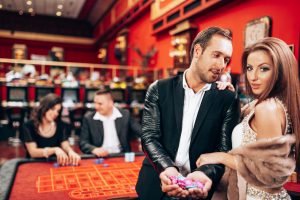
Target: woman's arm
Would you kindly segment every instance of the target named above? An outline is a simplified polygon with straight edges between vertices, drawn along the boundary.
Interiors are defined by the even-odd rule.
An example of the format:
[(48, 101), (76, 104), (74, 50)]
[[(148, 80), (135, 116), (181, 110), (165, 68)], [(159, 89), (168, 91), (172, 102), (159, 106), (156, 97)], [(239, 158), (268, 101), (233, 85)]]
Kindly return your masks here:
[(67, 154), (71, 151), (73, 151), (73, 150), (68, 141), (66, 140), (62, 142), (61, 143), (61, 147)]
[(196, 163), (197, 167), (199, 167), (206, 164), (222, 164), (230, 168), (235, 170), (236, 168), (236, 160), (235, 156), (232, 155), (228, 153), (222, 152), (216, 152), (212, 153), (203, 154), (197, 159)]
[(27, 150), (32, 158), (44, 158), (42, 157), (48, 158), (50, 156), (54, 155), (58, 151), (59, 147), (52, 147), (38, 148), (36, 142), (26, 142), (25, 145)]

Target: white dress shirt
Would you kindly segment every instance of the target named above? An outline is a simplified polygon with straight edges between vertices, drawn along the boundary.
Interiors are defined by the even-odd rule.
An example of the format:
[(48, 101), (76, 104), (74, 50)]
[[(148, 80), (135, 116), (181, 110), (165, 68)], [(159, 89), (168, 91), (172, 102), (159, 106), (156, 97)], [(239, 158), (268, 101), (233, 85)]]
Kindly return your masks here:
[(183, 87), (185, 91), (184, 101), (184, 105), (182, 123), (182, 128), (180, 140), (178, 149), (175, 161), (176, 166), (178, 167), (180, 171), (183, 175), (187, 175), (191, 170), (190, 171), (189, 153), (189, 149), (191, 138), (192, 133), (199, 109), (204, 95), (206, 91), (207, 91), (211, 88), (211, 84), (207, 84), (200, 90), (196, 93), (194, 93), (193, 89), (189, 88), (186, 81), (186, 70), (183, 75)]
[(120, 143), (119, 138), (118, 138), (115, 124), (115, 120), (118, 118), (122, 117), (122, 115), (118, 109), (114, 107), (113, 110), (112, 115), (108, 116), (104, 116), (97, 112), (95, 114), (93, 118), (94, 120), (98, 120), (102, 121), (103, 125), (104, 133), (103, 145), (101, 146), (109, 152), (107, 153), (118, 153), (121, 151), (120, 146), (121, 148)]

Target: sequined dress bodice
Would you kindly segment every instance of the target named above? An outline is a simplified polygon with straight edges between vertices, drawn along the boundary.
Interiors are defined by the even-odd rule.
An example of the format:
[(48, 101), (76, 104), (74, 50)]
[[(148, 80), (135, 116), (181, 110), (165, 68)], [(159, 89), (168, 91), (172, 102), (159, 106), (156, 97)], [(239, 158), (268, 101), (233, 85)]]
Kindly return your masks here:
[[(233, 131), (232, 136), (232, 144), (233, 148), (235, 148), (239, 146), (251, 143), (257, 141), (257, 134), (250, 126), (250, 121), (253, 117), (255, 113), (253, 108), (244, 118), (241, 123), (236, 126)], [(278, 193), (274, 194), (269, 193), (252, 186), (249, 184), (247, 184), (247, 200), (289, 200), (291, 199), (287, 193), (287, 191), (283, 189)], [(289, 117), (286, 109), (284, 105), (280, 100), (276, 99), (276, 101), (280, 103), (284, 110), (286, 115), (286, 127), (284, 133), (285, 134), (290, 133), (291, 131), (291, 125)]]

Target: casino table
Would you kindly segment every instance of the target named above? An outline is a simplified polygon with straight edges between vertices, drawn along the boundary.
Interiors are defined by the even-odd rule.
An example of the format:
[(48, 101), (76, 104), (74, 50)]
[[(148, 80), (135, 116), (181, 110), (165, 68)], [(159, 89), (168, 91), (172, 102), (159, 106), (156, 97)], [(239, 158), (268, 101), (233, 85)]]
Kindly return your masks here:
[(24, 200), (41, 199), (45, 200), (76, 199), (136, 199), (137, 195), (135, 190), (135, 186), (144, 155), (141, 153), (136, 153), (135, 162), (125, 162), (124, 158), (124, 154), (115, 154), (105, 158), (103, 163), (99, 164), (93, 155), (83, 155), (79, 166), (61, 166), (57, 167), (55, 159), (13, 159), (5, 163), (2, 167), (0, 172), (1, 186), (0, 199), (11, 199), (16, 200), (20, 199)]
[[(11, 199), (16, 200), (20, 199), (25, 200), (39, 199), (48, 200), (56, 199), (54, 200), (68, 199), (136, 199), (137, 195), (135, 191), (135, 186), (140, 168), (144, 157), (142, 153), (136, 153), (135, 162), (124, 162), (124, 154), (114, 154), (104, 159), (104, 163), (100, 164), (96, 164), (96, 158), (91, 155), (83, 155), (80, 166), (55, 167), (55, 159), (13, 159), (5, 163), (2, 167), (0, 173), (0, 200), (5, 199)], [(289, 192), (293, 199), (300, 199), (300, 183), (288, 183), (284, 186)]]

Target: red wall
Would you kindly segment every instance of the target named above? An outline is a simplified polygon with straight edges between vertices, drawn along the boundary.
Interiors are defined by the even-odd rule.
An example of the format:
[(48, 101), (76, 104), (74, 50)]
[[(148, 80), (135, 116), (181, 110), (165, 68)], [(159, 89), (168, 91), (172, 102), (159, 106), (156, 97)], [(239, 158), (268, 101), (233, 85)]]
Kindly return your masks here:
[(232, 73), (241, 73), (241, 57), (244, 46), (244, 30), (248, 22), (262, 16), (270, 16), (272, 20), (271, 36), (280, 38), (288, 44), (295, 44), (295, 54), (298, 60), (299, 50), (299, 21), (300, 17), (298, 7), (299, 0), (289, 0), (285, 1), (281, 0), (249, 0), (247, 1), (237, 1), (228, 4), (219, 9), (200, 17), (194, 18), (193, 23), (198, 24), (199, 30), (200, 30), (213, 25), (225, 27), (231, 29), (233, 33), (233, 44), (234, 50), (231, 65)]
[[(162, 34), (155, 36), (152, 35), (152, 25), (150, 19), (150, 11), (146, 12), (131, 24), (127, 27), (125, 27), (129, 29), (128, 38), (128, 59), (127, 63), (131, 66), (140, 66), (141, 58), (136, 52), (133, 48), (136, 47), (140, 49), (143, 54), (146, 54), (153, 44), (158, 51), (157, 52), (150, 61), (149, 68), (155, 68), (159, 67), (161, 68), (172, 67), (172, 59), (169, 55), (169, 51), (171, 47), (171, 39), (167, 31)], [(109, 40), (108, 51), (108, 64), (119, 64), (119, 62), (114, 55), (114, 51), (115, 39), (110, 41)]]
[(108, 46), (108, 63), (110, 64), (114, 64), (118, 65), (119, 63), (119, 61), (115, 58), (114, 53), (114, 47), (116, 43), (115, 37), (113, 40), (112, 38), (112, 40), (107, 43), (109, 43)]
[[(210, 26), (219, 26), (232, 29), (233, 35), (233, 41), (234, 51), (231, 64), (230, 65), (233, 73), (241, 73), (241, 66), (240, 62), (242, 52), (244, 48), (244, 30), (248, 22), (263, 16), (270, 16), (272, 20), (271, 36), (280, 38), (289, 44), (295, 44), (295, 54), (298, 60), (299, 58), (299, 21), (300, 17), (298, 9), (297, 11), (298, 0), (289, 0), (285, 1), (281, 0), (250, 0), (246, 1), (240, 0), (235, 0), (234, 2), (228, 3), (219, 8), (202, 15), (194, 16), (191, 18), (191, 22), (197, 25), (199, 31)], [(154, 36), (151, 35), (152, 29), (152, 25), (150, 19), (150, 12), (145, 12), (142, 16), (135, 20), (133, 24), (128, 27), (129, 33), (128, 65), (138, 65), (140, 59), (136, 52), (131, 48), (135, 46), (139, 47), (144, 53), (153, 43), (158, 50), (156, 57), (151, 61), (150, 68), (164, 68), (173, 66), (172, 58), (169, 56), (169, 52), (172, 47), (168, 30), (161, 32)], [(113, 52), (114, 42), (111, 41), (109, 45), (109, 64), (118, 64), (118, 61), (114, 57)]]
[(80, 45), (76, 44), (56, 43), (46, 42), (26, 40), (19, 40), (3, 38), (0, 38), (0, 58), (12, 58), (12, 46), (15, 44), (25, 44), (27, 45), (28, 53), (28, 59), (30, 59), (30, 55), (33, 54), (44, 55), (48, 55), (48, 53), (51, 49), (53, 46), (62, 47), (64, 48), (65, 57), (65, 61), (68, 62), (92, 63), (96, 63), (99, 62), (97, 58), (97, 48), (96, 48), (92, 45)]
[[(152, 45), (156, 44), (157, 45), (156, 40), (151, 34), (151, 28), (152, 26), (150, 20), (150, 12), (147, 12), (137, 20), (130, 26), (130, 31), (128, 35), (129, 46), (128, 53), (128, 61), (129, 65), (138, 66), (142, 65), (141, 64), (142, 59), (141, 58), (133, 48), (135, 47), (141, 50), (142, 54), (144, 55), (150, 50)], [(156, 60), (153, 58), (150, 62), (149, 68), (155, 66)], [(159, 48), (156, 46), (156, 47), (158, 50)]]

